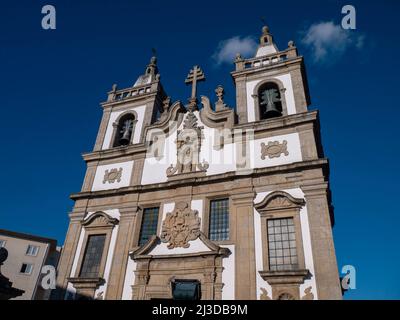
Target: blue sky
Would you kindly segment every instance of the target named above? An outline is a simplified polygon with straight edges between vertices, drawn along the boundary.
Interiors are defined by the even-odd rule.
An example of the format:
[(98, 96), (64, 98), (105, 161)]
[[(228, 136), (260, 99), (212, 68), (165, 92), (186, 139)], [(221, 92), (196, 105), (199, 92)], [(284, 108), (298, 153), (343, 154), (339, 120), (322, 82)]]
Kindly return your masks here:
[[(199, 86), (199, 94), (215, 97), (213, 90), (219, 83), (225, 87), (227, 103), (234, 106), (234, 87), (229, 73), (234, 65), (216, 59), (218, 51), (234, 40), (248, 54), (248, 45), (258, 38), (262, 24), (260, 17), (265, 18), (280, 49), (286, 48), (288, 40), (294, 40), (301, 54), (305, 56), (313, 109), (320, 109), (323, 144), (326, 156), (330, 158), (331, 182), (336, 222), (334, 229), (335, 243), (339, 267), (349, 264), (357, 269), (357, 289), (345, 294), (346, 299), (400, 299), (400, 270), (398, 184), (400, 180), (398, 161), (400, 155), (398, 133), (400, 110), (397, 102), (400, 46), (397, 23), (400, 4), (396, 1), (286, 1), (278, 3), (270, 1), (248, 1), (235, 4), (230, 1), (202, 1), (195, 4), (190, 1), (100, 1), (17, 0), (3, 4), (0, 13), (0, 70), (1, 118), (0, 133), (2, 149), (0, 163), (2, 169), (0, 227), (55, 238), (62, 244), (68, 225), (68, 213), (73, 205), (68, 194), (80, 190), (86, 168), (79, 154), (92, 149), (101, 117), (100, 102), (106, 100), (106, 93), (115, 82), (122, 88), (130, 86), (143, 71), (151, 55), (151, 48), (156, 48), (163, 85), (173, 100), (186, 100), (191, 90), (183, 84), (190, 67), (198, 63), (205, 72), (207, 80)], [(357, 14), (357, 29), (345, 32), (337, 27), (342, 20), (341, 7), (346, 4), (354, 4)], [(55, 5), (57, 12), (57, 30), (50, 31), (41, 29), (41, 7), (46, 4)]]

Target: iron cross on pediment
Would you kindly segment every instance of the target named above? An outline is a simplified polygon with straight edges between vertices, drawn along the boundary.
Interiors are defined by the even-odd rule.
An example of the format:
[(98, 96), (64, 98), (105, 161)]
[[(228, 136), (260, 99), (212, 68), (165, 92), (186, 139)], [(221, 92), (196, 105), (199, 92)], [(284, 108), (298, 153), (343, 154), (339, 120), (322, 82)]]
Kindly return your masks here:
[(192, 84), (192, 91), (191, 96), (189, 100), (189, 108), (195, 108), (197, 104), (196, 94), (197, 92), (197, 82), (205, 80), (205, 76), (203, 72), (199, 66), (195, 65), (190, 71), (185, 81), (186, 84)]

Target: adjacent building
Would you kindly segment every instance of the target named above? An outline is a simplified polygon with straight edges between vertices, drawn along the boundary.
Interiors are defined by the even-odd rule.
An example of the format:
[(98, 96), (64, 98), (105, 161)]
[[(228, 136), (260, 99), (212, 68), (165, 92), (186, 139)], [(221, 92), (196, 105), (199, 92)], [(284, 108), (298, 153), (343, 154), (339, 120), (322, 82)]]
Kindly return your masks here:
[(0, 229), (0, 247), (6, 248), (8, 252), (8, 257), (1, 268), (2, 274), (8, 278), (12, 282), (13, 287), (24, 290), (24, 294), (14, 299), (17, 300), (49, 300), (52, 289), (44, 289), (41, 285), (41, 280), (44, 274), (42, 274), (42, 268), (47, 265), (55, 267), (57, 266), (60, 250), (57, 246), (56, 240), (33, 235)]
[(197, 83), (206, 79), (200, 66), (193, 66), (184, 82), (192, 87), (187, 102), (172, 101), (161, 84), (157, 61), (154, 56), (143, 73), (131, 87), (121, 89), (114, 85), (102, 105), (103, 114), (93, 151), (82, 155), (88, 166), (81, 191), (70, 196), (75, 202), (58, 270), (58, 299), (260, 299), (342, 299), (332, 234), (333, 214), (329, 184), (329, 165), (321, 144), (318, 110), (309, 110), (310, 99), (303, 57), (299, 55), (294, 43), (290, 41), (284, 50), (279, 51), (267, 26), (263, 27), (256, 56), (247, 60), (238, 54), (234, 62), (235, 68), (231, 73), (236, 90), (236, 106), (228, 106), (224, 100), (224, 88), (217, 85), (215, 102), (197, 93)]

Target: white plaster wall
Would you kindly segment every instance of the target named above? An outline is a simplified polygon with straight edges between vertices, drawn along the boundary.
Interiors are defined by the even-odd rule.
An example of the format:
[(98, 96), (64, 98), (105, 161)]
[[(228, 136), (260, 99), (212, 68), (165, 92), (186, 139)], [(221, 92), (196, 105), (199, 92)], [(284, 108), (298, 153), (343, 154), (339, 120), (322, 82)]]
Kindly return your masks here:
[[(206, 175), (208, 176), (232, 171), (236, 171), (236, 164), (235, 153), (236, 148), (235, 144), (226, 144), (221, 150), (215, 150), (214, 146), (216, 145), (216, 129), (208, 127), (202, 122), (198, 111), (193, 112), (198, 120), (198, 126), (204, 127), (203, 132), (204, 136), (199, 157), (199, 162), (207, 161), (209, 165)], [(177, 156), (176, 141), (177, 135), (176, 130), (163, 142), (163, 148), (164, 152), (162, 158), (158, 159), (152, 156), (147, 155), (145, 160), (142, 177), (141, 184), (145, 185), (149, 184), (166, 182), (168, 179), (166, 172), (167, 168), (171, 165), (176, 166)], [(183, 130), (183, 121), (177, 130)]]
[[(277, 79), (282, 82), (285, 89), (285, 97), (288, 115), (295, 114), (296, 110), (293, 89), (292, 84), (291, 77), (290, 73), (278, 76), (271, 78), (273, 79)], [(266, 79), (259, 79), (257, 80), (250, 81), (246, 83), (247, 101), (247, 110), (248, 122), (256, 121), (255, 116), (255, 107), (259, 107), (255, 106), (253, 96), (255, 87), (261, 82)]]
[(136, 112), (137, 114), (137, 122), (135, 128), (133, 139), (133, 144), (138, 143), (139, 143), (140, 139), (141, 131), (143, 126), (143, 122), (146, 108), (146, 104), (141, 106), (129, 107), (128, 108), (121, 111), (115, 111), (111, 112), (106, 131), (105, 137), (103, 142), (102, 149), (109, 149), (110, 147), (112, 137), (114, 128), (113, 124), (121, 114), (127, 111), (132, 110)]
[[(92, 188), (92, 191), (104, 190), (115, 189), (123, 187), (129, 186), (130, 184), (134, 161), (130, 161), (103, 165), (96, 167), (96, 172)], [(106, 170), (116, 169), (118, 170), (122, 167), (122, 174), (120, 182), (115, 181), (114, 183), (110, 183), (107, 181), (103, 184), (104, 175)]]
[[(305, 268), (309, 270), (312, 276), (311, 279), (306, 279), (304, 283), (300, 287), (300, 297), (304, 296), (304, 290), (311, 286), (314, 299), (318, 300), (318, 294), (315, 280), (313, 259), (308, 218), (307, 205), (306, 205), (300, 209), (300, 219), (303, 241), (303, 247), (305, 262)], [(254, 209), (255, 246), (256, 260), (256, 291), (257, 299), (260, 299), (261, 292), (260, 287), (265, 288), (268, 292), (269, 297), (272, 298), (272, 293), (271, 286), (266, 281), (262, 279), (258, 272), (258, 271), (263, 270), (262, 254), (263, 256), (262, 247), (262, 242), (267, 240), (261, 238), (261, 220), (260, 215), (256, 209)], [(295, 188), (293, 189), (281, 190), (296, 198), (304, 198), (304, 192), (299, 188)], [(254, 203), (258, 203), (262, 201), (270, 192), (265, 192), (257, 193)]]
[(189, 242), (190, 246), (187, 248), (183, 248), (179, 247), (179, 248), (168, 249), (167, 247), (168, 243), (162, 243), (162, 242), (158, 245), (150, 252), (149, 251), (149, 255), (167, 255), (186, 254), (211, 251), (198, 237), (197, 239)]
[(227, 248), (231, 251), (231, 255), (229, 255), (229, 257), (223, 259), (222, 262), (223, 267), (222, 278), (222, 283), (224, 284), (222, 294), (222, 300), (234, 300), (235, 298), (235, 245), (221, 245), (221, 247), (223, 247)]
[(142, 174), (141, 184), (143, 185), (166, 182), (168, 179), (166, 172), (168, 167), (172, 164), (175, 165), (176, 163), (176, 143), (175, 145), (176, 137), (176, 132), (175, 132), (164, 139), (163, 143), (163, 153), (162, 158), (158, 159), (146, 153), (146, 158), (144, 164)]
[(127, 266), (125, 276), (123, 291), (122, 296), (122, 300), (132, 300), (132, 286), (135, 282), (135, 275), (134, 271), (136, 270), (136, 262), (128, 256)]
[[(282, 135), (270, 137), (268, 138), (258, 139), (250, 141), (250, 164), (251, 168), (259, 168), (268, 167), (286, 164), (302, 161), (302, 157), (299, 133), (292, 133), (290, 134)], [(261, 157), (261, 144), (264, 143), (268, 146), (268, 142), (273, 142), (277, 141), (281, 144), (284, 140), (287, 141), (287, 149), (289, 153), (286, 157), (283, 153), (279, 157), (275, 158), (269, 158), (267, 155), (264, 160)]]

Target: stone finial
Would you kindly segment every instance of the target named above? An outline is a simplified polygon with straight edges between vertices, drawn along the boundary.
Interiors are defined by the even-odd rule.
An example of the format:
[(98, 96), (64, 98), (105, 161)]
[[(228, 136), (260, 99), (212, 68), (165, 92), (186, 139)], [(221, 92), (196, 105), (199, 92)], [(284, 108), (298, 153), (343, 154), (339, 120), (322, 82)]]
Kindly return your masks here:
[(239, 62), (244, 60), (243, 59), (240, 53), (237, 53), (235, 57), (235, 62)]
[(219, 102), (223, 102), (224, 92), (224, 88), (220, 85), (219, 84), (215, 90), (215, 92), (217, 96)]
[(162, 104), (163, 102), (163, 112), (166, 112), (169, 108), (171, 99), (170, 96), (168, 96), (163, 100)]
[(224, 88), (220, 85), (219, 84), (215, 90), (216, 95), (218, 100), (217, 101), (215, 104), (215, 111), (220, 111), (225, 109), (226, 108), (226, 104), (225, 104), (223, 99), (224, 97)]
[(269, 27), (267, 26), (263, 26), (262, 29), (262, 34), (265, 35), (269, 33)]
[(117, 84), (113, 84), (112, 87), (111, 91), (109, 93), (108, 91), (108, 96), (107, 101), (110, 102), (115, 100), (116, 96), (117, 88)]
[(290, 40), (288, 43), (288, 47), (291, 48), (295, 47), (295, 44), (293, 40)]

